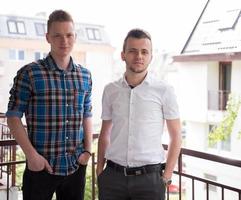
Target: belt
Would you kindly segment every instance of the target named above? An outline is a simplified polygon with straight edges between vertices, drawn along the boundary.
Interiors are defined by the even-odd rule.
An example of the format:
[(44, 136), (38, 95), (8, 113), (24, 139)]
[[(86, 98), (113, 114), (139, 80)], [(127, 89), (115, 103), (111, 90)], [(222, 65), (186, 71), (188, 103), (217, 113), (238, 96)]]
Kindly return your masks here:
[(116, 163), (112, 162), (111, 160), (107, 160), (107, 167), (109, 167), (115, 170), (115, 171), (123, 173), (126, 176), (134, 176), (141, 175), (149, 173), (157, 172), (161, 172), (162, 174), (162, 170), (165, 169), (165, 163), (161, 164), (145, 165), (146, 166), (136, 167), (125, 167)]

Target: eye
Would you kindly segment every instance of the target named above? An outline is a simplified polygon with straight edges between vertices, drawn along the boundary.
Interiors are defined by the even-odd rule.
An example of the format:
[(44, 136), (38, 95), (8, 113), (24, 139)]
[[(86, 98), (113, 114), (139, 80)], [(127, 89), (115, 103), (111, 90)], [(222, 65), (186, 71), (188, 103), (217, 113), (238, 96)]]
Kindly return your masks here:
[(143, 50), (142, 53), (144, 55), (148, 55), (150, 53), (146, 50)]
[(68, 36), (66, 37), (70, 38), (74, 38), (74, 34), (70, 33), (66, 35)]
[(55, 38), (60, 38), (62, 36), (58, 34), (56, 34), (52, 36)]
[(137, 53), (139, 52), (135, 49), (129, 49), (128, 52), (131, 53)]

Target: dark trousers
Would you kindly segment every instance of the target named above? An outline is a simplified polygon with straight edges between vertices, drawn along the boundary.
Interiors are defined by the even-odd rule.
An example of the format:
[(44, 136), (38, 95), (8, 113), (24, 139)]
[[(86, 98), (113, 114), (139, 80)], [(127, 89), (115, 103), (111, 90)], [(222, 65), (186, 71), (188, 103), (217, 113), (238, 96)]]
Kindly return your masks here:
[(55, 191), (57, 200), (84, 200), (85, 178), (86, 170), (86, 166), (80, 165), (79, 169), (74, 173), (70, 175), (66, 176), (62, 176), (52, 175), (48, 173), (44, 170), (39, 172), (33, 172), (26, 168), (23, 175), (23, 200), (51, 200)]
[(160, 172), (156, 172), (150, 173), (134, 176), (125, 176), (124, 174), (117, 171), (107, 166), (104, 171), (98, 176), (99, 200), (165, 200), (165, 194), (166, 188), (160, 174)]

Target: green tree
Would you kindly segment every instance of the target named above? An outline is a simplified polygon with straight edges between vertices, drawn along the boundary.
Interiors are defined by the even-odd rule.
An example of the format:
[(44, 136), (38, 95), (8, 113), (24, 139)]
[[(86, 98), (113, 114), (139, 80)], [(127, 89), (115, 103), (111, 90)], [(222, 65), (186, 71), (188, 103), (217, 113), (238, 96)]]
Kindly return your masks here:
[[(236, 97), (232, 94), (231, 94), (227, 103), (225, 116), (224, 117), (220, 124), (219, 124), (213, 128), (209, 134), (208, 139), (209, 137), (209, 145), (213, 146), (214, 145), (218, 142), (221, 141), (225, 141), (231, 135), (233, 126), (238, 113), (239, 109), (241, 105), (241, 100), (240, 96)], [(241, 136), (241, 129), (239, 132), (239, 139)]]

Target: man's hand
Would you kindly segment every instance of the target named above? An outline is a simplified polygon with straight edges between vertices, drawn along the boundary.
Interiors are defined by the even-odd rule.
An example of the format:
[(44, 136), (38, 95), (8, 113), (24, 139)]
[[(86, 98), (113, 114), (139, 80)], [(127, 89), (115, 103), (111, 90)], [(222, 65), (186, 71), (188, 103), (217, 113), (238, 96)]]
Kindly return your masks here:
[(97, 167), (96, 172), (97, 177), (103, 172), (103, 168)]
[(86, 152), (85, 152), (81, 154), (78, 159), (78, 163), (82, 165), (87, 165), (90, 157), (90, 154)]
[(54, 172), (53, 171), (52, 168), (49, 164), (47, 160), (41, 155), (37, 153), (32, 156), (28, 158), (27, 159), (28, 169), (32, 171), (40, 171), (44, 170), (44, 169), (50, 173)]

